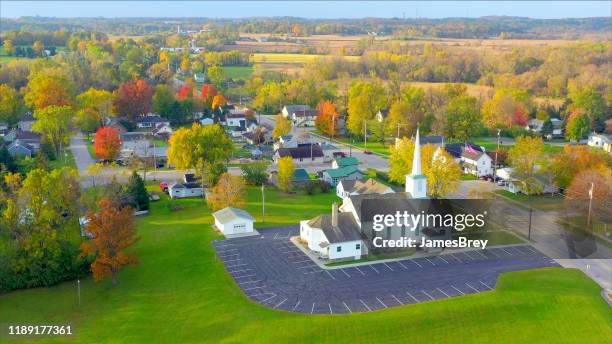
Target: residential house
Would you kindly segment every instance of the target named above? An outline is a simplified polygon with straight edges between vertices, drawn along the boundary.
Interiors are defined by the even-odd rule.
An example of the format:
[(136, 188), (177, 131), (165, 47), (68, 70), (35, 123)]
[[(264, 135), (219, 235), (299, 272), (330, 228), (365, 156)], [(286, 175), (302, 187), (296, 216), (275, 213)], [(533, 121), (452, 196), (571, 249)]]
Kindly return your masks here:
[(297, 147), (291, 148), (281, 148), (275, 151), (273, 159), (276, 164), (280, 158), (288, 156), (292, 158), (297, 165), (311, 164), (316, 163), (323, 163), (325, 159), (322, 148), (317, 144), (301, 144)]
[(563, 134), (564, 127), (564, 123), (562, 120), (555, 118), (550, 118), (551, 122), (553, 126), (553, 129), (552, 134), (550, 138), (560, 138), (564, 137), (564, 132)]
[(205, 75), (202, 73), (194, 73), (193, 77), (195, 82), (198, 83), (204, 83), (205, 81)]
[(0, 122), (0, 131), (8, 131), (9, 128), (7, 123), (3, 122)]
[(36, 151), (40, 148), (41, 138), (41, 134), (29, 131), (24, 131), (20, 129), (13, 129), (3, 136), (4, 142), (11, 143), (15, 141), (18, 140), (23, 144), (26, 144)]
[(280, 148), (293, 148), (298, 147), (298, 145), (297, 138), (293, 135), (283, 135), (278, 138), (277, 142), (274, 143), (274, 149), (277, 150)]
[(525, 127), (525, 129), (536, 133), (541, 133), (543, 127), (543, 123), (546, 121), (535, 118), (531, 118), (533, 119), (530, 119)]
[(355, 166), (355, 167), (359, 165), (359, 160), (355, 157), (339, 157), (335, 159), (334, 159), (332, 163), (332, 169), (336, 169), (349, 166)]
[(33, 123), (37, 120), (33, 117), (32, 113), (28, 112), (29, 113), (24, 114), (19, 117), (18, 125), (18, 129), (22, 130), (23, 131), (31, 132), (32, 131), (32, 127)]
[(162, 124), (170, 125), (170, 121), (157, 115), (149, 114), (148, 115), (140, 117), (136, 120), (136, 124), (138, 128), (155, 128), (157, 125)]
[[(516, 178), (513, 177), (513, 168), (509, 167), (498, 169), (496, 171), (496, 177), (500, 180), (504, 182), (504, 188), (508, 191), (512, 193), (518, 193), (522, 192), (521, 187)], [(547, 174), (542, 173), (535, 176), (538, 185), (539, 183), (541, 188), (541, 193), (554, 193), (559, 192), (559, 188), (553, 184)]]
[[(293, 177), (291, 181), (294, 186), (302, 186), (311, 180), (309, 175), (307, 171), (304, 169), (300, 168), (296, 168), (294, 171)], [(278, 183), (278, 172), (276, 171), (271, 171), (270, 174), (269, 178), (272, 184), (277, 185)]]
[(379, 123), (383, 123), (381, 122), (385, 121), (389, 114), (389, 110), (387, 109), (380, 109), (375, 116), (375, 118)]
[(272, 134), (264, 127), (258, 127), (257, 129), (252, 131), (247, 127), (247, 132), (242, 134), (242, 135), (247, 143), (252, 145), (263, 144), (269, 144), (272, 140)]
[(479, 146), (468, 143), (463, 144), (446, 144), (445, 147), (446, 151), (456, 159), (456, 161), (460, 163), (463, 173), (472, 174), (478, 177), (485, 176), (491, 176), (494, 174), (493, 159), (486, 153), (484, 148)]
[(588, 137), (588, 141), (587, 143), (589, 146), (598, 148), (603, 150), (609, 153), (611, 153), (612, 140), (612, 135), (601, 134), (597, 133), (591, 133)]
[(364, 175), (356, 166), (352, 165), (333, 169), (324, 170), (322, 174), (322, 179), (331, 185), (335, 187), (340, 181), (349, 180), (353, 180), (362, 179)]
[(378, 214), (394, 214), (405, 211), (412, 214), (417, 214), (427, 210), (431, 202), (427, 201), (427, 178), (421, 173), (420, 144), (419, 135), (417, 130), (415, 150), (413, 156), (412, 173), (406, 176), (406, 183), (405, 192), (380, 194), (372, 194), (350, 195), (344, 198), (341, 207), (332, 206), (332, 214), (318, 216), (310, 220), (304, 220), (300, 222), (300, 238), (305, 241), (309, 249), (323, 257), (331, 260), (342, 259), (359, 259), (371, 252), (383, 250), (399, 250), (403, 248), (375, 248), (372, 243), (375, 238), (383, 238), (391, 240), (404, 239), (410, 239), (421, 243), (421, 238), (448, 237), (451, 232), (449, 228), (425, 228), (418, 223), (414, 223), (410, 231), (405, 227), (389, 226), (379, 231), (373, 229), (373, 215)]
[(311, 127), (315, 125), (315, 121), (317, 114), (316, 109), (312, 109), (309, 105), (285, 105), (282, 110), (282, 115), (286, 118), (290, 119), (296, 127)]
[(178, 182), (171, 185), (168, 189), (168, 194), (172, 199), (177, 198), (198, 197), (202, 197), (204, 193), (203, 188), (201, 184), (196, 182), (192, 183), (178, 183)]
[(211, 118), (205, 117), (200, 119), (200, 124), (203, 126), (209, 125), (213, 125), (215, 123), (213, 119)]
[(26, 143), (22, 143), (21, 141), (17, 139), (10, 144), (7, 149), (9, 154), (14, 157), (24, 157), (26, 156), (31, 158), (34, 152), (34, 148), (30, 145)]
[(115, 118), (110, 118), (105, 121), (106, 125), (106, 126), (114, 128), (119, 134), (123, 134), (127, 132), (128, 132), (127, 128), (118, 120)]
[(444, 147), (444, 136), (434, 135), (430, 136), (425, 136), (421, 138), (421, 145), (425, 145), (430, 144), (442, 148)]
[(395, 191), (389, 186), (377, 181), (374, 179), (369, 178), (365, 180), (358, 179), (356, 180), (342, 180), (337, 184), (336, 188), (336, 192), (337, 196), (343, 199), (349, 196), (365, 195), (370, 194), (386, 194), (395, 193)]
[(240, 209), (231, 207), (227, 207), (218, 211), (217, 211), (212, 214), (215, 221), (214, 227), (226, 236), (230, 237), (237, 236), (242, 236), (250, 234), (254, 235), (258, 235), (258, 232), (253, 227), (255, 220), (247, 211)]
[(230, 109), (226, 115), (225, 116), (225, 125), (229, 127), (241, 127), (246, 128), (247, 117), (244, 109)]
[(155, 128), (152, 133), (157, 136), (164, 136), (168, 137), (172, 135), (173, 134), (173, 130), (169, 124), (167, 123), (160, 123), (155, 126)]

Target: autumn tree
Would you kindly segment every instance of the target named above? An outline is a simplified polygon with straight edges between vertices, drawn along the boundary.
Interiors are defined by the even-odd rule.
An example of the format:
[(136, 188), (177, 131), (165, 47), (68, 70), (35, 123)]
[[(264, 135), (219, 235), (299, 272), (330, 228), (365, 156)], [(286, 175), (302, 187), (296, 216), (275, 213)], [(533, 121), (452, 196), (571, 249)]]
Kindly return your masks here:
[(214, 211), (228, 207), (235, 207), (240, 208), (244, 206), (245, 202), (245, 182), (243, 178), (239, 176), (234, 176), (227, 172), (225, 172), (220, 176), (216, 185), (211, 189), (210, 193), (207, 197), (207, 202), (209, 206)]
[(112, 95), (109, 91), (96, 89), (92, 87), (77, 96), (76, 101), (78, 108), (75, 118), (75, 124), (82, 130), (88, 133), (91, 133), (104, 124), (106, 118), (111, 114), (112, 102)]
[(73, 82), (69, 79), (61, 69), (57, 68), (48, 68), (35, 73), (31, 73), (25, 93), (24, 99), (27, 106), (36, 110), (44, 108), (51, 105), (62, 106), (70, 106), (73, 104), (75, 87)]
[(210, 107), (212, 103), (213, 99), (218, 93), (218, 92), (214, 85), (210, 84), (206, 84), (202, 85), (200, 97), (205, 104), (206, 107)]
[(508, 157), (508, 161), (513, 169), (512, 176), (517, 182), (522, 192), (528, 195), (537, 194), (543, 189), (543, 183), (537, 178), (542, 175), (539, 170), (545, 156), (544, 145), (543, 141), (541, 137), (531, 137), (523, 136), (517, 138), (515, 146), (509, 150)]
[(185, 100), (189, 98), (193, 98), (194, 88), (187, 84), (185, 84), (180, 87), (180, 88), (177, 96), (179, 100)]
[(113, 110), (115, 114), (128, 117), (129, 120), (134, 121), (139, 116), (145, 115), (151, 111), (152, 102), (152, 98), (154, 90), (145, 80), (133, 80), (120, 85), (118, 89), (114, 91)]
[[(461, 173), (460, 167), (450, 155), (445, 150), (439, 149), (434, 145), (428, 144), (426, 145), (421, 145), (421, 159), (422, 173), (427, 177), (428, 187), (428, 191), (431, 197), (438, 198), (455, 191), (458, 186)], [(397, 141), (395, 145), (390, 147), (390, 153), (389, 162), (390, 166), (389, 177), (390, 180), (400, 184), (404, 184), (406, 175), (411, 173), (414, 150), (415, 146), (413, 140), (408, 138), (403, 138)]]
[(9, 56), (13, 56), (14, 55), (16, 50), (14, 46), (13, 41), (9, 39), (5, 40), (4, 39), (3, 45), (5, 53)]
[[(575, 108), (583, 109), (585, 114), (589, 118), (591, 127), (597, 131), (602, 131), (604, 128), (604, 122), (606, 118), (606, 114), (607, 108), (605, 99), (594, 87), (579, 87), (572, 85), (569, 89), (568, 97), (570, 98)], [(608, 118), (610, 116), (608, 112)]]
[(589, 203), (591, 203), (591, 218), (608, 219), (612, 218), (612, 169), (607, 167), (602, 169), (589, 169), (579, 172), (572, 181), (566, 191), (566, 203), (571, 212), (579, 211), (587, 215)]
[(214, 96), (212, 101), (211, 104), (211, 109), (217, 109), (223, 107), (227, 104), (227, 100), (226, 99), (223, 95), (219, 94), (218, 94)]
[(568, 187), (576, 175), (580, 172), (586, 170), (596, 170), (603, 171), (612, 166), (612, 158), (606, 151), (592, 149), (585, 145), (565, 145), (562, 152), (554, 157), (551, 162), (551, 171), (554, 175), (556, 184), (563, 188)]
[(98, 206), (99, 210), (95, 213), (90, 211), (86, 214), (89, 221), (85, 230), (92, 235), (92, 239), (81, 244), (81, 256), (94, 256), (95, 258), (91, 265), (91, 269), (95, 280), (99, 281), (108, 276), (111, 276), (113, 285), (117, 283), (117, 275), (122, 267), (139, 263), (135, 253), (125, 251), (134, 245), (138, 239), (136, 233), (134, 223), (133, 210), (130, 206), (121, 208), (110, 200), (105, 198), (100, 201)]
[(291, 132), (292, 124), (290, 120), (286, 118), (281, 114), (279, 114), (275, 116), (275, 125), (273, 131), (273, 136), (276, 140), (277, 139), (281, 136), (287, 135)]
[(122, 143), (118, 131), (112, 127), (106, 126), (98, 129), (95, 136), (94, 145), (94, 149), (96, 156), (100, 159), (111, 160), (115, 159), (118, 155), (121, 149)]
[(446, 115), (445, 135), (450, 139), (453, 139), (461, 141), (467, 141), (468, 139), (476, 134), (480, 126), (480, 122), (481, 118), (479, 105), (476, 98), (467, 96), (461, 96), (452, 99), (445, 109)]
[(224, 88), (225, 84), (225, 74), (223, 70), (220, 66), (213, 66), (209, 68), (207, 72), (208, 80), (218, 89)]
[(400, 138), (406, 136), (412, 136), (414, 133), (418, 124), (424, 120), (426, 111), (424, 100), (424, 90), (412, 87), (408, 87), (401, 90), (400, 99), (393, 103), (390, 107), (388, 117), (385, 121), (385, 133), (389, 136), (396, 136)]
[(44, 141), (51, 144), (57, 154), (59, 153), (62, 146), (66, 146), (71, 133), (70, 128), (72, 117), (72, 108), (68, 106), (60, 106), (52, 105), (35, 111), (34, 116), (36, 119), (32, 126), (32, 130), (41, 134)]
[(175, 165), (177, 169), (183, 169), (194, 168), (198, 174), (202, 177), (208, 185), (214, 185), (222, 173), (226, 171), (225, 164), (229, 159), (233, 151), (233, 143), (219, 124), (204, 126), (195, 123), (191, 128), (180, 128), (170, 137), (169, 146), (167, 153), (169, 162)]
[(0, 121), (9, 124), (10, 126), (14, 125), (18, 122), (19, 116), (23, 110), (23, 104), (18, 92), (13, 88), (5, 84), (0, 84)]
[(359, 81), (352, 84), (348, 91), (348, 111), (347, 128), (350, 133), (354, 135), (363, 137), (365, 125), (366, 122), (372, 119), (375, 114), (381, 109), (385, 107), (385, 89), (376, 82), (367, 82)]
[(590, 132), (591, 128), (591, 121), (586, 113), (583, 109), (574, 109), (569, 116), (567, 120), (566, 127), (565, 135), (568, 140), (579, 141), (586, 136)]
[(497, 90), (493, 98), (486, 101), (483, 105), (483, 121), (489, 128), (509, 128), (515, 125), (523, 127), (526, 125), (529, 119), (529, 114), (533, 108), (532, 96), (525, 90), (502, 88)]
[(44, 49), (44, 46), (42, 42), (38, 40), (33, 43), (32, 48), (36, 54), (38, 56), (42, 56), (42, 53)]
[(175, 101), (174, 96), (168, 85), (159, 84), (155, 88), (155, 93), (152, 99), (152, 108), (155, 113), (165, 118), (169, 118), (172, 117), (172, 106)]
[(291, 157), (287, 156), (288, 157), (283, 157), (278, 160), (278, 172), (277, 176), (278, 180), (278, 187), (282, 190), (289, 193), (292, 189), (294, 183), (292, 183), (295, 171), (295, 163)]
[(320, 101), (317, 107), (317, 116), (315, 120), (315, 124), (318, 129), (331, 137), (335, 136), (337, 131), (338, 113), (335, 106), (333, 102), (328, 100)]

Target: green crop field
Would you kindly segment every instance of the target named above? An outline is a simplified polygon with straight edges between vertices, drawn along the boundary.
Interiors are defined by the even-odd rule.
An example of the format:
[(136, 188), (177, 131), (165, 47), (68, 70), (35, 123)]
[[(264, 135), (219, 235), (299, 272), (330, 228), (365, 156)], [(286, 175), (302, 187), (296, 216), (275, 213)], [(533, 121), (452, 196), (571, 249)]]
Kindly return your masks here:
[[(608, 343), (612, 335), (612, 311), (599, 294), (600, 288), (580, 271), (558, 268), (551, 268), (515, 272), (502, 275), (494, 291), (365, 313), (342, 315), (308, 315), (268, 309), (248, 299), (237, 286), (214, 253), (211, 241), (221, 237), (210, 227), (213, 221), (210, 211), (201, 199), (169, 200), (165, 197), (152, 205), (151, 214), (137, 220), (139, 240), (134, 249), (140, 259), (140, 264), (126, 268), (119, 275), (119, 283), (113, 286), (108, 279), (97, 284), (89, 277), (81, 281), (81, 306), (77, 305), (76, 282), (66, 282), (54, 287), (15, 291), (0, 296), (0, 324), (71, 324), (74, 333), (73, 337), (21, 338), (20, 342), (123, 343), (349, 343), (372, 342), (449, 343), (453, 342), (474, 343)], [(336, 196), (332, 193), (309, 196), (301, 193), (289, 195), (269, 187), (266, 196), (266, 224), (256, 223), (259, 227), (294, 223), (328, 211)], [(249, 186), (247, 209), (257, 220), (261, 220), (260, 189)]]
[(226, 77), (229, 78), (236, 80), (240, 79), (245, 80), (246, 80), (250, 79), (253, 72), (253, 67), (251, 66), (224, 66), (222, 68), (224, 72)]

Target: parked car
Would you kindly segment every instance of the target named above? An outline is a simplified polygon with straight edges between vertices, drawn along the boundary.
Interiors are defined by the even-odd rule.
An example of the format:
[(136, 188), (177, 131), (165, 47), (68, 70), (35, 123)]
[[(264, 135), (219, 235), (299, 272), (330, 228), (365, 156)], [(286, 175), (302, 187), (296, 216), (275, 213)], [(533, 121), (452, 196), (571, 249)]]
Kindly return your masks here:
[(163, 192), (168, 192), (168, 186), (169, 186), (167, 182), (162, 182), (164, 181), (160, 182), (160, 187)]
[(363, 153), (369, 155), (373, 154), (373, 152), (371, 151), (366, 150), (364, 151), (363, 152)]

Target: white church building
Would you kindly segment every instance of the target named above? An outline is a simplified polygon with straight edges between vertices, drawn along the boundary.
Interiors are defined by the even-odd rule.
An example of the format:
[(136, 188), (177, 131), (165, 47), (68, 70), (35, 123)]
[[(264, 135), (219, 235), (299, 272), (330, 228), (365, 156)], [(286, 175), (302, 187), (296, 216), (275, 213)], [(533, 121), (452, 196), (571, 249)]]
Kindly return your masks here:
[(420, 243), (422, 235), (429, 237), (438, 233), (432, 233), (430, 229), (422, 229), (417, 226), (414, 231), (406, 228), (387, 227), (380, 231), (374, 231), (372, 220), (374, 214), (392, 214), (398, 211), (408, 211), (412, 213), (420, 213), (429, 202), (422, 202), (423, 199), (427, 199), (427, 178), (422, 174), (419, 131), (417, 130), (415, 141), (415, 148), (411, 173), (406, 176), (405, 192), (391, 193), (379, 193), (351, 195), (344, 197), (342, 205), (338, 208), (334, 203), (331, 214), (320, 215), (310, 220), (304, 220), (300, 222), (300, 239), (306, 243), (308, 248), (323, 258), (332, 260), (345, 259), (360, 259), (374, 249), (372, 242), (375, 237), (381, 237), (387, 239), (411, 238)]

